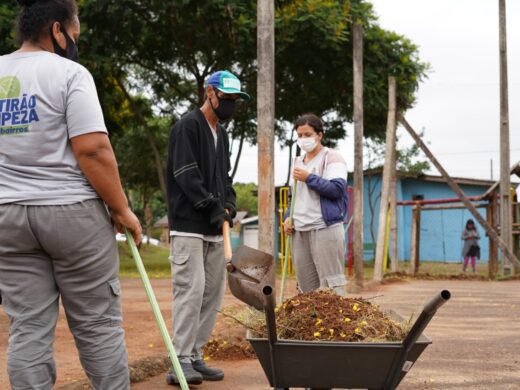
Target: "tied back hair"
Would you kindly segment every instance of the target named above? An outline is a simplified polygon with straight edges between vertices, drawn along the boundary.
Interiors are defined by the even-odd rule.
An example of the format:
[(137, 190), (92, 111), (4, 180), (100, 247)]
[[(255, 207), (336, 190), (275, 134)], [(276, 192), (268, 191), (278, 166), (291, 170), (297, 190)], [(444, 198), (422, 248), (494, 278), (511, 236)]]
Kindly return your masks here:
[(320, 133), (324, 135), (324, 127), (323, 122), (320, 117), (316, 115), (311, 113), (307, 113), (302, 115), (298, 117), (294, 124), (295, 129), (296, 129), (301, 126), (307, 125), (314, 129), (314, 130), (317, 134), (321, 134)]
[(78, 15), (78, 8), (75, 0), (17, 0), (22, 7), (16, 19), (16, 38), (19, 45), (25, 41), (35, 42), (39, 41), (42, 36), (49, 35), (52, 23), (59, 22), (63, 28), (70, 25), (73, 21), (74, 16)]

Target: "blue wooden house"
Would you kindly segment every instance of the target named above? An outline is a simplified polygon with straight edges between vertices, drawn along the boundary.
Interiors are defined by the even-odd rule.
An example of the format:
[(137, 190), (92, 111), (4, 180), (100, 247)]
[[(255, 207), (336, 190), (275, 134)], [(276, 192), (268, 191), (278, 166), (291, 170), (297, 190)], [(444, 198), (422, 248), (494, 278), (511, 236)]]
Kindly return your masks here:
[[(419, 258), (424, 261), (456, 262), (461, 261), (462, 245), (461, 234), (468, 219), (474, 219), (470, 212), (464, 208), (458, 209), (433, 209), (421, 211), (420, 236), (420, 249)], [(429, 175), (423, 175), (415, 177), (398, 173), (396, 188), (397, 194), (397, 201), (431, 200), (458, 198), (441, 176)], [(377, 237), (382, 173), (381, 169), (365, 171), (364, 182), (364, 260), (373, 259)], [(410, 259), (412, 212), (412, 206), (397, 206), (398, 222), (398, 256), (401, 261)], [(453, 178), (467, 196), (478, 196), (483, 194), (493, 185), (495, 181), (464, 178)], [(489, 240), (483, 228), (475, 221), (478, 230), (480, 234), (481, 260), (487, 262), (489, 253)], [(483, 217), (486, 218), (486, 201), (474, 202)], [(352, 185), (351, 178), (348, 185)]]

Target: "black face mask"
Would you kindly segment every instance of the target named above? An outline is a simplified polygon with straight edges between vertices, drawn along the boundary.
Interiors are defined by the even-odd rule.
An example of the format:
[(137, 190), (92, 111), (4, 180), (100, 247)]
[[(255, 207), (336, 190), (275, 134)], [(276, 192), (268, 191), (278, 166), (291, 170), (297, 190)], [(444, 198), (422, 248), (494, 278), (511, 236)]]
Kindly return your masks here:
[(227, 99), (221, 98), (216, 94), (219, 103), (217, 108), (215, 110), (210, 98), (210, 104), (215, 114), (219, 120), (223, 121), (227, 120), (231, 118), (235, 111), (235, 99)]
[(52, 26), (51, 28), (51, 38), (53, 43), (54, 51), (57, 54), (63, 57), (71, 60), (75, 62), (79, 62), (79, 55), (77, 45), (67, 33), (64, 29), (63, 33), (66, 39), (66, 49), (61, 48), (55, 39), (52, 33)]

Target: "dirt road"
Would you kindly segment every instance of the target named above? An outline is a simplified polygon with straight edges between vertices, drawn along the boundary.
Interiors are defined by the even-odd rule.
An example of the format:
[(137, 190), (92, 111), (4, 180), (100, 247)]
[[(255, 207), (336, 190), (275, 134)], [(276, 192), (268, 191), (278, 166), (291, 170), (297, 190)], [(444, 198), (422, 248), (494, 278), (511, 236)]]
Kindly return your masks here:
[[(452, 291), (452, 300), (442, 307), (427, 329), (426, 334), (433, 339), (433, 344), (427, 348), (399, 388), (404, 390), (439, 389), (463, 389), (492, 390), (520, 389), (520, 282), (442, 281), (414, 281), (388, 285), (360, 294), (367, 298), (377, 296), (375, 301), (384, 307), (394, 309), (405, 317), (418, 313), (425, 302), (436, 293), (443, 289)], [(166, 354), (142, 287), (138, 279), (122, 280), (124, 318), (130, 362), (144, 357)], [(233, 362), (216, 361), (210, 363), (225, 370), (226, 376), (224, 381), (214, 383), (208, 382), (192, 388), (199, 390), (222, 390), (226, 389), (265, 390), (270, 388), (257, 360), (242, 360)], [(58, 369), (57, 388), (77, 382), (84, 378), (70, 334), (67, 329), (63, 315), (61, 315), (56, 333), (56, 358)], [(5, 352), (7, 340), (7, 319), (0, 308), (0, 389), (9, 389), (5, 368)], [(168, 280), (153, 280), (153, 285), (169, 327), (171, 323), (170, 312), (171, 287)], [(165, 375), (162, 374), (147, 381), (133, 385), (131, 389), (174, 389), (165, 383)], [(224, 305), (236, 304), (235, 299), (226, 293)], [(289, 283), (289, 296), (294, 290), (294, 283)], [(225, 332), (225, 327), (220, 325), (217, 332)]]

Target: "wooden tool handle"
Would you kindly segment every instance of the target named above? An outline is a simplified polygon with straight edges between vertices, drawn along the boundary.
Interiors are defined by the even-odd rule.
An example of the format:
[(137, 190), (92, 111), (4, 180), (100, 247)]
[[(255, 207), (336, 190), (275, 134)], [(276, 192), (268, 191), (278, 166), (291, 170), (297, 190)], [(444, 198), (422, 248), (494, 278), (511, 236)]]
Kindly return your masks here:
[(230, 238), (230, 229), (228, 221), (224, 221), (222, 229), (223, 234), (224, 252), (224, 257), (226, 261), (226, 262), (230, 262), (232, 258), (232, 250)]

